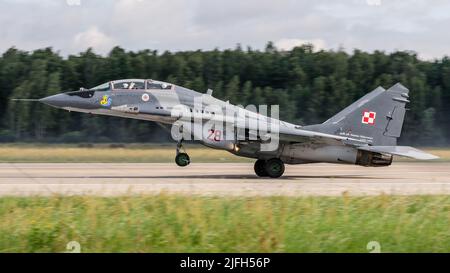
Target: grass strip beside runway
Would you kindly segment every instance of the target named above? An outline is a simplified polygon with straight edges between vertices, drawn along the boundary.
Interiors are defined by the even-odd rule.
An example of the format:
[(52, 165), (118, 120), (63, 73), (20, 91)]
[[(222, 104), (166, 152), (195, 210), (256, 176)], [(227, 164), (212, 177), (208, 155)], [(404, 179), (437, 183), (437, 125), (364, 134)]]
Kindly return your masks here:
[(450, 252), (450, 196), (402, 196), (350, 197), (345, 195), (341, 197), (203, 197), (159, 194), (152, 196), (118, 197), (113, 198), (84, 196), (64, 197), (0, 197), (0, 252), (64, 252), (68, 241), (80, 242), (82, 252), (369, 252), (366, 248), (369, 241), (378, 241), (382, 252)]
[[(35, 146), (31, 145), (0, 145), (0, 163), (98, 163), (174, 163), (174, 159), (176, 154), (175, 145), (171, 146), (139, 145), (116, 146), (112, 145), (97, 145), (90, 147), (79, 147), (72, 145), (39, 145)], [(246, 158), (238, 157), (226, 151), (212, 149), (199, 146), (187, 146), (186, 148), (193, 162), (201, 163), (216, 162), (250, 162), (253, 160)]]

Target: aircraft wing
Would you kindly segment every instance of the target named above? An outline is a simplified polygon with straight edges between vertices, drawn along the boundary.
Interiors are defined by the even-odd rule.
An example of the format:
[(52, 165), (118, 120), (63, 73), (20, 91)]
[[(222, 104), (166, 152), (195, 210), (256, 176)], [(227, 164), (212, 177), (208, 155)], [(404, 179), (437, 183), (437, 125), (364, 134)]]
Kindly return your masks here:
[[(341, 136), (302, 129), (303, 128), (286, 122), (280, 121), (278, 128), (279, 140), (283, 142), (307, 142), (322, 143), (338, 145), (367, 145), (366, 141), (345, 136)], [(245, 121), (241, 122), (235, 122), (234, 117), (230, 117), (228, 121), (227, 116), (218, 116), (207, 120), (211, 121), (215, 121), (221, 124), (225, 121), (233, 123), (236, 129), (245, 129), (252, 130), (256, 132), (258, 131), (258, 124), (262, 128), (270, 128), (270, 123), (267, 122), (268, 117), (263, 117), (263, 119), (258, 121), (256, 118), (258, 114), (253, 114), (253, 122), (247, 123)], [(191, 122), (191, 116), (181, 118), (181, 120), (187, 122)], [(271, 137), (270, 132), (263, 135), (267, 139)], [(195, 117), (195, 113), (192, 115)]]
[(347, 144), (352, 145), (364, 145), (368, 144), (365, 141), (345, 136), (341, 136), (335, 135), (306, 130), (299, 128), (286, 127), (280, 126), (279, 135), (280, 141), (291, 142), (307, 142), (322, 143), (338, 145), (343, 145)]
[(440, 158), (438, 157), (415, 148), (407, 146), (360, 146), (362, 147), (358, 147), (358, 149), (368, 151), (382, 153), (386, 153), (399, 156), (408, 157), (421, 160), (428, 160)]
[(344, 136), (340, 136), (305, 130), (300, 129), (284, 128), (280, 128), (280, 141), (304, 142), (323, 143), (342, 145), (349, 145), (356, 146), (357, 149), (381, 153), (385, 153), (400, 156), (412, 158), (420, 160), (427, 160), (438, 159), (439, 157), (409, 146), (368, 146), (367, 143), (362, 140), (352, 138)]

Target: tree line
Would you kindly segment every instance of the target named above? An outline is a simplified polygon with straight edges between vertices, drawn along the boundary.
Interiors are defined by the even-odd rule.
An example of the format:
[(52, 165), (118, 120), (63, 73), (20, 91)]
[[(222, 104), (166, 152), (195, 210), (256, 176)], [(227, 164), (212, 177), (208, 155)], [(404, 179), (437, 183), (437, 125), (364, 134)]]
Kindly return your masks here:
[(81, 87), (89, 88), (111, 80), (126, 78), (150, 78), (174, 83), (203, 93), (209, 88), (214, 90), (214, 96), (232, 103), (245, 105), (280, 104), (280, 118), (301, 125), (321, 123), (357, 99), (378, 86), (389, 87), (399, 81), (410, 89), (410, 102), (400, 142), (406, 144), (437, 146), (450, 144), (450, 59), (445, 57), (431, 61), (420, 60), (415, 52), (399, 51), (388, 54), (380, 50), (372, 53), (355, 50), (350, 54), (342, 50), (315, 51), (312, 45), (304, 45), (288, 51), (280, 51), (269, 41), (264, 50), (244, 49), (238, 44), (235, 49), (205, 51), (159, 52), (154, 50), (126, 51), (119, 47), (113, 48), (107, 56), (100, 56), (91, 49), (76, 55), (62, 56), (51, 48), (39, 49), (29, 53), (12, 47), (3, 53), (0, 59), (0, 142), (147, 142), (168, 141), (171, 137), (155, 124), (149, 122), (109, 117), (93, 116), (59, 110), (34, 102), (13, 101), (12, 98), (40, 98), (64, 91), (77, 90)]

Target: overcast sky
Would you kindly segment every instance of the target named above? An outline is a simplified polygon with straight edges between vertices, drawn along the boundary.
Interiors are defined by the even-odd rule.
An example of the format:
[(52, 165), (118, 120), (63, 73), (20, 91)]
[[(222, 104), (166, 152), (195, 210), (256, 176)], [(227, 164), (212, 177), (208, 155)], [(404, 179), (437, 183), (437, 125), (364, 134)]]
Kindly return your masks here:
[(8, 48), (14, 46), (20, 49), (31, 50), (50, 46), (64, 55), (80, 52), (91, 46), (97, 53), (106, 54), (113, 46), (118, 45), (129, 50), (151, 49), (176, 51), (183, 50), (234, 48), (237, 43), (257, 49), (262, 49), (268, 41), (273, 41), (280, 49), (289, 49), (296, 45), (308, 42), (313, 43), (317, 48), (334, 49), (342, 47), (348, 51), (357, 48), (369, 51), (378, 49), (390, 52), (394, 50), (412, 50), (417, 52), (421, 58), (430, 59), (450, 55), (450, 0), (329, 0), (295, 0), (144, 0), (0, 0), (0, 52), (4, 51)]

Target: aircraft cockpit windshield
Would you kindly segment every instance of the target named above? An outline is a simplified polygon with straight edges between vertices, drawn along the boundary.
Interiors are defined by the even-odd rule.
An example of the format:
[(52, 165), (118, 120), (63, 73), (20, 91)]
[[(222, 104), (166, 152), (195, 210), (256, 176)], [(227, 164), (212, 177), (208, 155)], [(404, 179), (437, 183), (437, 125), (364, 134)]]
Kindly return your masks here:
[(125, 89), (132, 90), (141, 89), (145, 89), (145, 81), (143, 80), (120, 80), (122, 81), (117, 81), (113, 82), (113, 89)]
[(106, 83), (104, 83), (95, 87), (89, 89), (89, 90), (94, 91), (106, 91), (110, 90), (110, 83), (108, 82)]
[(77, 96), (83, 98), (91, 98), (93, 97), (95, 92), (98, 91), (106, 91), (110, 90), (110, 86), (109, 82), (108, 82), (89, 89), (80, 88), (80, 90), (76, 91), (72, 91), (64, 93), (70, 96)]
[(172, 89), (172, 85), (164, 82), (156, 81), (152, 80), (148, 80), (147, 83), (147, 89), (161, 89), (168, 90)]

